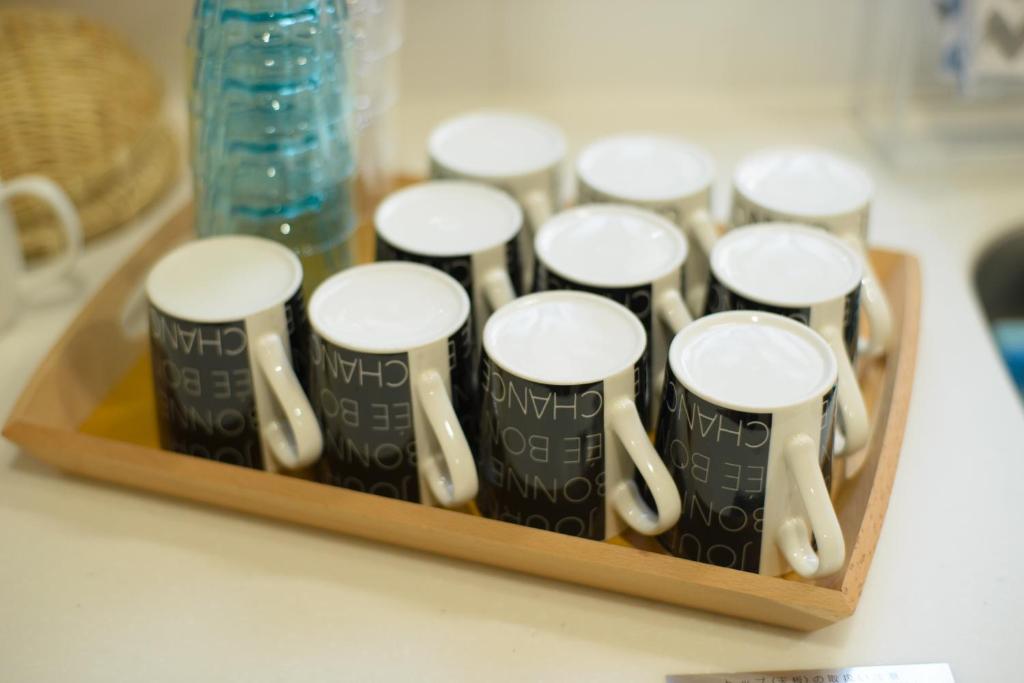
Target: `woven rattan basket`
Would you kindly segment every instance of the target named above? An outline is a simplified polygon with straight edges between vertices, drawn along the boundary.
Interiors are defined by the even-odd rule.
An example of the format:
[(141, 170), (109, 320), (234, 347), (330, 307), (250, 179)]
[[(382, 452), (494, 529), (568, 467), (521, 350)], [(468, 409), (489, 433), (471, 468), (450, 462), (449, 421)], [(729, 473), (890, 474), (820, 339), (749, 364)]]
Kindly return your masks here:
[[(68, 13), (21, 8), (0, 8), (0, 92), (5, 100), (0, 110), (0, 179), (37, 172), (52, 178), (64, 188), (79, 210), (86, 239), (123, 224), (156, 198), (177, 175), (178, 159), (174, 137), (160, 118), (161, 86), (155, 73), (122, 39), (107, 28)], [(44, 206), (28, 198), (12, 202), (23, 247), (28, 256), (45, 254), (61, 247), (60, 232)]]

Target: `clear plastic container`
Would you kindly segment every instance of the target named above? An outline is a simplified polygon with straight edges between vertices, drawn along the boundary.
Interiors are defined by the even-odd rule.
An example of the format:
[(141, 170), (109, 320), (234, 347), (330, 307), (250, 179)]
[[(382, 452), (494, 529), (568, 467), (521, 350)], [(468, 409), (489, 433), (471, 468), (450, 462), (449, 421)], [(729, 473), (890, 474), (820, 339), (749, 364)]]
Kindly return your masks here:
[(359, 142), (360, 174), (366, 191), (370, 197), (382, 197), (390, 188), (390, 177), (393, 171), (398, 132), (396, 111), (400, 87), (400, 49), (404, 41), (403, 27), (404, 0), (348, 0), (351, 31), (353, 40), (356, 87), (355, 115), (360, 138)]
[(915, 0), (894, 3), (883, 0), (870, 0), (864, 6), (858, 88), (853, 106), (864, 133), (884, 157), (899, 167), (934, 168), (946, 165), (965, 166), (1019, 165), (1024, 158), (1024, 74), (1017, 77), (986, 78), (970, 65), (969, 54), (962, 49), (976, 35), (973, 12), (987, 9), (978, 4), (947, 1)]
[(348, 0), (350, 23), (355, 51), (361, 61), (374, 61), (397, 52), (403, 43), (404, 35), (402, 29), (404, 18), (404, 0)]

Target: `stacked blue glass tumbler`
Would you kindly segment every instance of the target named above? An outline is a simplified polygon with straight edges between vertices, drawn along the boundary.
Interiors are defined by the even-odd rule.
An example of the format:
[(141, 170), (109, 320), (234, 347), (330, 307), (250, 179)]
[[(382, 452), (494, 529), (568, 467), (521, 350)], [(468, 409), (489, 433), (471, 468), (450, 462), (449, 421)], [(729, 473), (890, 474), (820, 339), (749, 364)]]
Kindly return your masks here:
[(307, 294), (322, 280), (352, 263), (351, 240), (356, 225), (354, 137), (352, 122), (352, 101), (355, 94), (350, 69), (345, 0), (196, 0), (190, 37), (192, 59), (190, 101), (192, 166), (196, 198), (196, 221), (198, 235), (249, 234), (270, 238), (294, 249), (303, 263)]

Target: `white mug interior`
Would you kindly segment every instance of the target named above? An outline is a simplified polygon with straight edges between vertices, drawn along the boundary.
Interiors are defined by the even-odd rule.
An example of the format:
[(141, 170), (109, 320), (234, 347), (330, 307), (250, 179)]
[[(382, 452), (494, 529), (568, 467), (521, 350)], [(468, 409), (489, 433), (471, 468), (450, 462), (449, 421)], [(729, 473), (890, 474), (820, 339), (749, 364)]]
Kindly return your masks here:
[(683, 140), (669, 136), (649, 134), (625, 134), (601, 139), (590, 144), (579, 155), (576, 166), (577, 175), (581, 182), (602, 195), (616, 200), (644, 204), (651, 204), (678, 201), (706, 190), (712, 182), (715, 174), (714, 162), (702, 149)]
[(151, 269), (146, 281), (146, 295), (151, 304), (167, 315), (192, 322), (211, 323), (241, 320), (287, 301), (298, 290), (302, 281), (302, 268), (298, 257), (289, 249), (270, 240), (250, 236), (232, 235), (207, 238), (186, 243), (167, 254)]
[(642, 356), (646, 343), (646, 334), (638, 319), (624, 307), (604, 297), (577, 291), (550, 291), (525, 296), (503, 307), (491, 316), (484, 330), (484, 348), (489, 358), (510, 373), (536, 383), (554, 385), (579, 385), (601, 381), (632, 368)]
[(431, 256), (467, 255), (506, 244), (517, 235), (523, 223), (523, 210), (507, 193), (490, 186), (470, 181), (436, 180), (417, 184), (389, 195), (379, 206), (375, 214), (375, 224), (378, 234), (390, 244), (406, 252)]
[(860, 165), (830, 151), (812, 147), (778, 147), (761, 150), (743, 158), (736, 167), (733, 178), (734, 188), (749, 201), (772, 212), (797, 218), (824, 220), (830, 217), (866, 211), (875, 189), (869, 175)]
[(464, 325), (468, 318), (470, 307), (468, 295), (460, 284), (445, 273), (427, 266), (405, 262), (380, 262), (353, 267), (329, 278), (316, 289), (309, 302), (309, 317), (312, 328), (324, 339), (339, 347), (370, 353), (394, 353), (411, 350), (451, 337)]
[(428, 141), (429, 154), (434, 161), (460, 175), (494, 180), (533, 174), (557, 165), (565, 156), (566, 144), (563, 133), (554, 125), (540, 118), (520, 113), (493, 111), (481, 111), (467, 114), (445, 121), (434, 129)]
[(672, 372), (681, 383), (700, 397), (720, 407), (751, 413), (775, 411), (799, 404), (826, 393), (837, 382), (837, 364), (835, 356), (825, 340), (806, 326), (779, 315), (750, 311), (730, 311), (706, 316), (685, 327), (674, 339), (669, 351), (669, 363)]
[(607, 288), (634, 286), (652, 282), (681, 267), (687, 256), (687, 241), (670, 221), (647, 210), (616, 204), (593, 204), (573, 208), (555, 215), (542, 226), (535, 240), (534, 251), (546, 267), (561, 276), (582, 284)]
[(783, 307), (803, 307), (844, 297), (859, 285), (863, 276), (862, 258), (842, 240), (820, 229), (799, 224), (779, 222), (756, 224), (735, 229), (722, 236), (715, 244), (710, 257), (712, 270), (717, 280), (734, 292), (750, 300)]

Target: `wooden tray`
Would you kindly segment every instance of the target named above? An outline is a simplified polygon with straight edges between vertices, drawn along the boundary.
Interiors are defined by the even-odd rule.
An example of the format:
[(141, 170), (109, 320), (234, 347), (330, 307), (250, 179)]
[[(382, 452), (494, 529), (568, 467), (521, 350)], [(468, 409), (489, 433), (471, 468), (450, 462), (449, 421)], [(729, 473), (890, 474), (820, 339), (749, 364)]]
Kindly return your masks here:
[[(160, 450), (156, 439), (144, 335), (132, 337), (123, 330), (123, 310), (150, 266), (171, 246), (191, 236), (192, 212), (186, 208), (143, 245), (95, 296), (51, 350), (16, 404), (2, 433), (38, 457), (71, 472), (129, 486), (531, 574), (803, 630), (813, 630), (845, 618), (856, 608), (878, 539), (890, 495), (907, 415), (915, 361), (920, 303), (919, 267), (912, 255), (875, 249), (870, 256), (891, 300), (897, 339), (889, 360), (865, 367), (862, 377), (866, 397), (874, 415), (874, 428), (861, 475), (845, 487), (836, 501), (849, 555), (845, 569), (832, 578), (812, 583), (792, 578), (766, 577), (674, 558), (647, 543), (618, 539), (607, 543), (585, 540), (452, 511), (388, 499), (290, 477), (247, 469)], [(364, 233), (359, 253), (365, 258), (370, 244)]]

